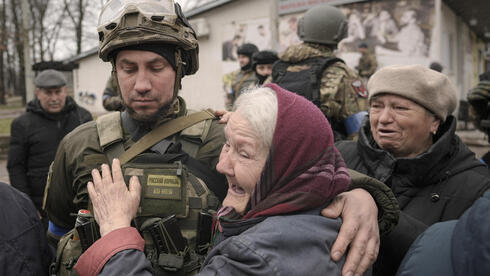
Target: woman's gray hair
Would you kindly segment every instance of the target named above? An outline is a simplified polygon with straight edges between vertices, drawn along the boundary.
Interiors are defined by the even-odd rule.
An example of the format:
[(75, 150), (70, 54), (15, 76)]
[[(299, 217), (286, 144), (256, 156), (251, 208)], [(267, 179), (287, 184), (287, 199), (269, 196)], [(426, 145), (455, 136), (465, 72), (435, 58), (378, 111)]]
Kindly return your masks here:
[(233, 110), (235, 112), (239, 112), (249, 123), (258, 136), (262, 139), (263, 145), (270, 149), (271, 147), (276, 124), (278, 111), (278, 103), (275, 91), (267, 87), (263, 87), (259, 88), (254, 88), (243, 92), (234, 103)]

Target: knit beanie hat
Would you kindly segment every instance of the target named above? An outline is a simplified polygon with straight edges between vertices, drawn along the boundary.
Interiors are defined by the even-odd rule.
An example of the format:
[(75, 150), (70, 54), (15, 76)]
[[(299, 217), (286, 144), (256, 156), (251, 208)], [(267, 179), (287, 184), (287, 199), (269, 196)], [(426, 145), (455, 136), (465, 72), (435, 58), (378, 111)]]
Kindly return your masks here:
[(114, 60), (115, 60), (119, 51), (124, 50), (131, 50), (148, 51), (153, 52), (161, 56), (166, 59), (169, 64), (171, 65), (175, 72), (177, 72), (177, 69), (175, 59), (175, 46), (167, 44), (140, 44), (138, 45), (132, 45), (118, 49), (113, 54)]
[(433, 113), (443, 121), (455, 110), (457, 102), (456, 90), (446, 75), (435, 71), (421, 65), (395, 65), (385, 67), (376, 72), (369, 80), (368, 84), (369, 98), (369, 103), (374, 96), (382, 94), (394, 94), (411, 100), (424, 107)]

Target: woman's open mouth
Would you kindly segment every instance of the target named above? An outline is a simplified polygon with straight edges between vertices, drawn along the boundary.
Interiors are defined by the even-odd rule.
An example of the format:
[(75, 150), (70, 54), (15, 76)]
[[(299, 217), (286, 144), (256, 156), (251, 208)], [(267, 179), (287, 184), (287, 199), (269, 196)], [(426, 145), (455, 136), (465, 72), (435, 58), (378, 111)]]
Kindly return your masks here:
[(243, 189), (237, 185), (233, 183), (230, 183), (230, 185), (229, 189), (230, 189), (235, 193), (240, 195), (244, 195), (246, 193), (244, 189)]

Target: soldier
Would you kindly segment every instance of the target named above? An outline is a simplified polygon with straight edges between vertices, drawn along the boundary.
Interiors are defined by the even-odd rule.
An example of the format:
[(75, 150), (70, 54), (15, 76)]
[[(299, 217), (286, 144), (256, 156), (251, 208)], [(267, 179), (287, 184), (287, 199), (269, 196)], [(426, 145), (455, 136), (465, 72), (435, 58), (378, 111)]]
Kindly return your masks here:
[(443, 71), (443, 67), (439, 62), (435, 62), (435, 61), (430, 63), (429, 68), (438, 72), (442, 72)]
[(66, 79), (62, 73), (52, 69), (41, 71), (34, 81), (36, 98), (27, 103), (26, 111), (12, 122), (7, 168), (9, 173), (10, 184), (14, 187), (28, 195), (43, 218), (43, 222), (47, 228), (47, 220), (42, 210), (43, 196), (50, 164), (53, 160), (58, 146), (62, 138), (75, 128), (84, 123), (92, 120), (91, 114), (85, 109), (77, 105), (73, 98), (67, 95), (66, 88)]
[[(58, 244), (57, 258), (52, 273), (69, 274), (82, 251), (96, 239), (96, 227), (87, 212), (82, 210), (90, 207), (87, 190), (87, 182), (92, 180), (91, 172), (119, 156), (126, 182), (133, 176), (138, 176), (142, 186), (141, 204), (133, 225), (142, 233), (145, 240), (145, 252), (154, 269), (155, 274), (176, 273), (191, 273), (199, 268), (200, 262), (210, 243), (210, 215), (224, 197), (228, 186), (224, 178), (216, 173), (215, 167), (225, 140), (223, 128), (208, 112), (191, 113), (186, 108), (185, 101), (177, 95), (183, 76), (195, 73), (198, 68), (198, 46), (195, 33), (183, 15), (179, 5), (170, 0), (146, 0), (143, 6), (140, 1), (126, 1), (110, 0), (100, 14), (98, 30), (100, 41), (99, 57), (112, 63), (114, 75), (118, 82), (125, 111), (112, 113), (99, 117), (96, 122), (86, 124), (70, 134), (61, 142), (50, 171), (45, 197), (45, 205), (50, 221), (49, 235), (53, 241), (63, 235)], [(342, 215), (343, 221), (342, 229), (332, 249), (332, 258), (337, 262), (346, 251), (348, 245), (353, 241), (352, 247), (360, 250), (350, 250), (343, 272), (362, 273), (374, 262), (379, 242), (376, 204), (366, 191), (356, 188), (364, 185), (358, 183), (351, 191), (341, 194), (323, 213), (334, 218)], [(387, 199), (381, 199), (385, 193), (367, 186), (382, 208)], [(391, 206), (383, 209), (382, 217), (389, 213)], [(380, 228), (387, 227), (382, 219)], [(71, 215), (80, 211), (78, 217)]]
[(107, 82), (106, 87), (105, 87), (102, 99), (103, 99), (103, 104), (104, 108), (108, 111), (122, 111), (123, 107), (122, 101), (118, 91), (117, 82), (116, 77), (115, 79), (113, 75), (111, 75)]
[(252, 57), (254, 53), (258, 52), (258, 47), (251, 43), (245, 43), (240, 46), (237, 50), (237, 52), (240, 69), (232, 72), (224, 76), (223, 80), (229, 79), (229, 83), (231, 83), (231, 88), (227, 94), (227, 98), (225, 104), (228, 110), (230, 110), (235, 100), (240, 94), (244, 90), (250, 87), (251, 84), (256, 83), (256, 78), (253, 70), (252, 69)]
[(343, 139), (348, 136), (353, 135), (358, 131), (364, 112), (367, 108), (366, 98), (367, 91), (355, 71), (348, 67), (344, 62), (332, 55), (338, 44), (347, 34), (348, 23), (345, 15), (337, 8), (327, 5), (322, 5), (308, 10), (298, 24), (298, 36), (304, 43), (290, 46), (280, 55), (280, 61), (274, 65), (272, 75), (272, 82), (276, 83), (288, 90), (304, 96), (313, 102), (321, 109), (332, 125), (336, 140)]
[[(114, 157), (125, 160), (124, 171), (126, 176), (138, 175), (145, 185), (141, 208), (136, 224), (152, 244), (147, 246), (147, 255), (158, 274), (168, 271), (175, 271), (189, 273), (199, 268), (200, 258), (198, 252), (205, 252), (210, 241), (210, 236), (195, 237), (200, 228), (211, 229), (210, 213), (217, 208), (219, 201), (223, 199), (227, 189), (226, 180), (214, 170), (224, 141), (223, 125), (218, 123), (213, 114), (206, 111), (193, 113), (187, 110), (185, 101), (177, 95), (181, 85), (181, 78), (195, 73), (198, 68), (198, 46), (195, 33), (182, 13), (180, 6), (170, 1), (147, 1), (147, 6), (127, 1), (123, 3), (113, 1), (108, 3), (101, 13), (98, 28), (100, 40), (99, 57), (104, 61), (112, 63), (114, 77), (118, 82), (125, 111), (110, 113), (74, 131), (61, 142), (50, 172), (45, 197), (45, 206), (50, 222), (48, 236), (53, 243), (75, 225), (76, 217), (69, 215), (89, 206), (86, 184), (91, 178), (91, 170), (105, 163), (110, 164)], [(69, 273), (85, 244), (90, 242), (92, 237), (83, 237), (83, 231), (77, 229), (63, 236), (59, 243), (57, 261), (53, 272), (60, 274)], [(168, 231), (170, 235), (171, 242), (178, 248), (162, 248), (152, 241), (160, 241)], [(112, 7), (118, 4), (123, 12), (113, 13)]]
[(274, 63), (278, 60), (278, 54), (274, 51), (268, 50), (264, 50), (256, 53), (252, 56), (252, 67), (255, 74), (257, 80), (254, 85), (263, 85), (266, 79), (270, 77), (272, 73), (272, 67)]
[(366, 84), (370, 76), (376, 71), (377, 67), (377, 63), (375, 55), (370, 52), (366, 43), (360, 43), (358, 47), (359, 51), (361, 54), (361, 58), (359, 59), (359, 63), (357, 67), (356, 68), (358, 71), (359, 75), (363, 80)]

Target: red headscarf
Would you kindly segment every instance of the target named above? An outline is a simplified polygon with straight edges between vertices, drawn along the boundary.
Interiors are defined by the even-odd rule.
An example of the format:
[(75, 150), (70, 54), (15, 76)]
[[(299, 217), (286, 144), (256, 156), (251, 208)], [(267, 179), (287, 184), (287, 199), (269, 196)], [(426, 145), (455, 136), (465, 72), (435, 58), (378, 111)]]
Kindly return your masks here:
[(322, 112), (312, 103), (303, 97), (283, 89), (275, 84), (264, 85), (276, 91), (278, 106), (277, 121), (270, 152), (260, 179), (250, 199), (250, 210), (244, 215), (243, 219), (277, 215), (309, 210), (320, 207), (336, 195), (346, 190), (350, 182), (350, 178), (343, 159), (334, 145), (334, 139), (330, 124)]

